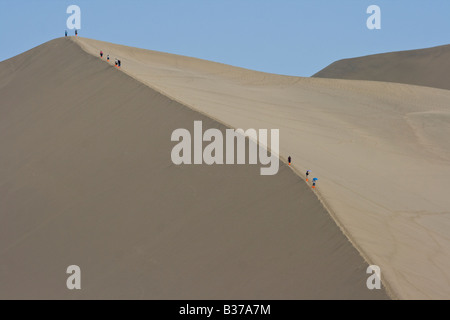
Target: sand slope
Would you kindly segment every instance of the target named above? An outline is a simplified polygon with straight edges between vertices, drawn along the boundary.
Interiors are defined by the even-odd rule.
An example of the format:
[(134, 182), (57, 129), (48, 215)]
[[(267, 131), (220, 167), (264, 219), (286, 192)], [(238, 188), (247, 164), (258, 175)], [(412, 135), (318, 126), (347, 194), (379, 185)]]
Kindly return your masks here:
[(450, 144), (447, 138), (450, 125), (450, 91), (432, 88), (394, 83), (290, 77), (263, 73), (192, 58), (133, 48), (81, 38), (76, 41), (88, 52), (98, 56), (99, 49), (122, 59), (124, 72), (155, 89), (233, 127), (248, 128), (280, 128), (281, 157), (292, 156), (294, 169), (301, 175), (309, 168), (320, 180), (317, 193), (336, 220), (367, 260), (380, 266), (384, 280), (398, 298), (450, 298), (450, 243), (448, 235), (450, 230)]
[[(0, 299), (25, 298), (100, 298), (211, 299), (388, 298), (384, 292), (366, 289), (366, 263), (342, 233), (307, 185), (284, 164), (276, 176), (260, 176), (259, 165), (209, 166), (205, 165), (175, 166), (170, 159), (172, 130), (179, 128), (192, 128), (194, 120), (202, 120), (204, 128), (214, 127), (224, 131), (224, 126), (160, 94), (87, 53), (69, 39), (56, 39), (0, 64), (0, 240)], [(66, 267), (73, 264), (80, 265), (82, 272), (82, 291), (66, 290)]]
[(430, 48), (378, 54), (354, 58), (340, 60), (335, 62), (313, 75), (313, 77), (342, 79), (365, 80), (372, 80), (401, 83), (425, 86), (446, 89), (450, 89), (450, 45), (444, 45)]

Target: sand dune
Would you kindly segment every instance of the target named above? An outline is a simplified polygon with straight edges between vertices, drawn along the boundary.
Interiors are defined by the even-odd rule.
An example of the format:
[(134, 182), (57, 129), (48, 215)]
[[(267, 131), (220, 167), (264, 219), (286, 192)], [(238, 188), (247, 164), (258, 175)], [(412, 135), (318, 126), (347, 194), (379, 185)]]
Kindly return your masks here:
[[(384, 291), (368, 290), (365, 283), (367, 264), (339, 229), (310, 188), (284, 164), (279, 172), (276, 176), (261, 176), (257, 165), (216, 166), (198, 165), (175, 166), (170, 159), (172, 131), (177, 128), (192, 128), (194, 120), (202, 120), (205, 128), (214, 127), (223, 131), (226, 127), (159, 93), (85, 52), (75, 43), (67, 39), (56, 39), (0, 64), (0, 245), (0, 299), (25, 298), (60, 298), (229, 299), (371, 298), (376, 299), (388, 298)], [(82, 288), (79, 292), (66, 290), (66, 267), (73, 264), (80, 265), (82, 272)], [(121, 56), (124, 66), (129, 67), (127, 58)]]
[[(81, 38), (75, 41), (87, 52), (97, 55), (100, 49), (122, 59), (124, 72), (167, 96), (232, 127), (239, 128), (280, 128), (280, 157), (293, 156), (293, 169), (301, 176), (309, 168), (320, 180), (316, 193), (345, 233), (369, 262), (381, 266), (383, 281), (397, 298), (450, 298), (450, 244), (448, 235), (450, 228), (450, 199), (447, 194), (450, 189), (450, 145), (447, 138), (450, 125), (450, 91), (439, 89), (395, 83), (290, 77), (263, 73), (192, 58), (133, 48)], [(446, 79), (438, 69), (430, 69), (433, 79)], [(448, 66), (448, 61), (442, 61), (442, 70)], [(420, 77), (428, 82), (426, 75)]]
[(313, 77), (342, 79), (365, 80), (371, 80), (419, 85), (444, 89), (450, 89), (450, 45), (444, 45), (430, 48), (415, 50), (385, 53), (340, 60), (335, 62), (313, 75)]

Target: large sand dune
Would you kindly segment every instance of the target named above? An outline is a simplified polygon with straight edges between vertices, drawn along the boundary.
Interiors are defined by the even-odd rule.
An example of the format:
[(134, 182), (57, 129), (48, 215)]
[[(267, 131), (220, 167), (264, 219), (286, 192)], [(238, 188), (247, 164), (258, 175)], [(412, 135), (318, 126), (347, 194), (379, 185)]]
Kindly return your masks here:
[(342, 79), (365, 80), (371, 80), (419, 85), (445, 89), (450, 89), (450, 45), (445, 45), (424, 49), (403, 51), (378, 54), (354, 58), (340, 60), (335, 62), (313, 75), (313, 77)]
[[(154, 89), (232, 127), (247, 128), (280, 128), (281, 157), (293, 156), (293, 168), (301, 177), (306, 169), (312, 169), (314, 175), (320, 179), (317, 194), (346, 234), (369, 262), (380, 265), (384, 282), (398, 298), (450, 298), (450, 196), (450, 144), (448, 138), (450, 123), (450, 91), (439, 89), (395, 83), (291, 77), (262, 73), (196, 59), (128, 47), (81, 38), (75, 41), (96, 57), (100, 49), (122, 60), (123, 71)], [(438, 68), (430, 70), (437, 79), (441, 74)], [(449, 61), (442, 61), (444, 69)]]
[[(194, 120), (202, 120), (204, 128), (215, 127), (223, 131), (226, 127), (159, 93), (85, 52), (75, 43), (67, 39), (56, 39), (0, 64), (0, 299), (23, 298), (122, 298), (211, 299), (388, 298), (383, 290), (366, 289), (367, 264), (336, 225), (310, 188), (285, 164), (276, 176), (261, 176), (258, 165), (175, 166), (169, 157), (174, 143), (170, 141), (172, 130), (179, 128), (192, 128)], [(69, 291), (66, 287), (66, 267), (73, 264), (81, 266), (82, 290)], [(156, 60), (153, 65), (161, 65), (159, 76), (168, 75), (165, 65)], [(129, 59), (121, 57), (125, 68), (131, 67)], [(196, 81), (196, 74), (180, 80)], [(204, 72), (216, 72), (206, 64)], [(209, 90), (199, 87), (196, 95)], [(123, 47), (124, 53), (134, 54)], [(225, 107), (231, 102), (224, 99)], [(133, 66), (139, 67), (138, 59)]]

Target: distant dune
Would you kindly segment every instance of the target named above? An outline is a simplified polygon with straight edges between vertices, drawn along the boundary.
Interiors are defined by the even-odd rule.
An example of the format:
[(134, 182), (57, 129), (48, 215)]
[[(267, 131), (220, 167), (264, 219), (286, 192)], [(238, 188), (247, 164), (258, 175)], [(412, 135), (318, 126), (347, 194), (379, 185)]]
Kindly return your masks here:
[(309, 168), (320, 180), (315, 192), (346, 235), (368, 261), (381, 267), (383, 281), (397, 298), (450, 298), (450, 244), (447, 237), (450, 232), (450, 139), (450, 90), (385, 82), (292, 77), (263, 73), (213, 62), (82, 38), (75, 41), (97, 58), (100, 50), (122, 59), (123, 65), (122, 71), (159, 92), (231, 127), (238, 128), (280, 128), (280, 157), (285, 160), (289, 154), (293, 159), (292, 169), (302, 178)]
[[(194, 120), (202, 120), (204, 129), (215, 127), (223, 132), (225, 126), (157, 92), (81, 49), (78, 44), (68, 39), (56, 39), (0, 64), (0, 299), (87, 299), (310, 299), (387, 299), (385, 290), (367, 290), (367, 264), (337, 226), (309, 186), (283, 162), (276, 176), (261, 176), (256, 165), (174, 165), (171, 161), (171, 132), (178, 128), (192, 129)], [(81, 290), (69, 291), (66, 287), (66, 267), (73, 264), (81, 266)], [(127, 57), (116, 55), (104, 48), (105, 54), (121, 58), (125, 69), (130, 62)]]
[(326, 78), (381, 81), (401, 83), (440, 88), (450, 90), (450, 45), (444, 45), (430, 48), (415, 50), (385, 53), (340, 60), (335, 62), (313, 75), (313, 77)]

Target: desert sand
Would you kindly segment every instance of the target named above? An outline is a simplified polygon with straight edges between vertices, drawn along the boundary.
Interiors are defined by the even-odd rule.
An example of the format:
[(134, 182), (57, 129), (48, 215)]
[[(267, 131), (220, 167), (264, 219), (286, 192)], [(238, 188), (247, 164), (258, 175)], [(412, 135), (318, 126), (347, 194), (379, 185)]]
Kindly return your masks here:
[[(82, 50), (78, 44), (100, 45), (96, 41), (56, 39), (13, 58), (0, 63), (0, 262), (0, 299), (314, 299), (386, 299), (386, 291), (366, 289), (367, 264), (341, 231), (308, 185), (286, 165), (282, 164), (276, 176), (260, 176), (259, 165), (174, 165), (169, 156), (175, 143), (170, 141), (172, 130), (179, 128), (192, 128), (194, 120), (202, 120), (204, 128), (225, 130), (225, 126), (160, 93), (127, 75), (133, 71), (150, 82), (160, 78), (162, 86), (190, 102), (197, 98), (202, 108), (218, 108), (226, 116), (250, 116), (256, 107), (264, 108), (252, 118), (243, 118), (235, 124), (266, 126), (285, 122), (282, 146), (291, 152), (298, 169), (311, 166), (321, 179), (325, 197), (336, 186), (324, 175), (337, 167), (325, 167), (330, 159), (315, 163), (317, 149), (313, 144), (310, 150), (288, 148), (287, 141), (296, 140), (296, 131), (314, 129), (316, 125), (309, 116), (304, 123), (289, 117), (299, 114), (297, 108), (286, 109), (287, 97), (281, 100), (280, 118), (269, 101), (260, 106), (261, 97), (253, 102), (248, 99), (267, 89), (265, 75), (190, 59), (156, 54), (167, 61), (153, 60), (155, 53), (110, 45), (100, 47), (114, 60), (113, 48), (122, 60), (124, 73)], [(66, 287), (66, 267), (74, 264), (81, 267), (81, 290), (69, 291)], [(280, 94), (294, 79), (279, 77), (281, 83), (268, 87)], [(366, 234), (375, 247), (381, 246), (382, 234)], [(375, 226), (378, 220), (376, 211), (366, 226)], [(331, 129), (324, 129), (325, 135), (313, 141), (322, 142)], [(254, 76), (260, 76), (261, 84), (255, 84)], [(214, 90), (228, 82), (221, 92)], [(229, 89), (229, 97), (221, 95)], [(281, 97), (273, 95), (272, 102)]]
[[(404, 299), (450, 299), (450, 198), (448, 194), (450, 187), (450, 91), (422, 86), (384, 82), (291, 77), (257, 72), (207, 61), (81, 38), (74, 40), (86, 51), (97, 57), (100, 49), (113, 58), (118, 56), (122, 61), (122, 71), (159, 92), (230, 127), (239, 128), (280, 128), (280, 155), (283, 160), (292, 155), (294, 171), (303, 178), (307, 168), (320, 179), (315, 193), (337, 223), (368, 263), (380, 265), (384, 283), (393, 297)], [(445, 87), (445, 79), (435, 76), (442, 81), (434, 86)]]
[(354, 58), (345, 59), (334, 62), (314, 75), (314, 77), (343, 79), (364, 80), (371, 80), (419, 85), (445, 89), (450, 89), (450, 45), (445, 45), (425, 49), (411, 50), (378, 54)]

